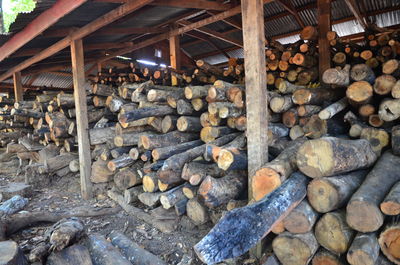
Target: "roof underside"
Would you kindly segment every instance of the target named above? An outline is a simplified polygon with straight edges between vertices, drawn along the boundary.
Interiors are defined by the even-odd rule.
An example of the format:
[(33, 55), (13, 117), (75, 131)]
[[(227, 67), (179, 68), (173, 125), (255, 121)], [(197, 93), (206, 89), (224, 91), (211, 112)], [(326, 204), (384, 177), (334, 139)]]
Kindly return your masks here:
[[(95, 2), (90, 0), (61, 19), (42, 34), (28, 43), (14, 54), (0, 63), (0, 72), (3, 72), (25, 60), (39, 51), (50, 46), (65, 37), (61, 32), (74, 27), (79, 28), (83, 26), (121, 5), (114, 3)], [(161, 6), (146, 6), (108, 26), (112, 28), (155, 28), (167, 22), (171, 23), (176, 18), (182, 18), (186, 14), (195, 14), (185, 20), (193, 22), (212, 16), (212, 12), (191, 9)], [(227, 57), (220, 52), (224, 50), (231, 57), (243, 57), (243, 52), (241, 48), (219, 39), (212, 38), (199, 32), (189, 32), (180, 37), (181, 49), (193, 59), (203, 59), (212, 64), (219, 64), (227, 61)], [(292, 15), (278, 2), (271, 2), (264, 5), (266, 37), (279, 40), (284, 44), (294, 42), (299, 39), (298, 33), (302, 28)], [(111, 30), (107, 33), (99, 34), (95, 32), (84, 39), (84, 47), (88, 48), (85, 52), (85, 59), (89, 62), (87, 68), (92, 65), (96, 58), (121, 47), (124, 42), (139, 42), (155, 34), (139, 34), (132, 32), (116, 33)], [(375, 22), (378, 26), (386, 27), (400, 24), (400, 0), (362, 0), (364, 10), (371, 22)], [(332, 14), (333, 28), (341, 37), (362, 32), (362, 28), (354, 19), (344, 0), (332, 0)], [(71, 77), (67, 75), (56, 75), (47, 73), (43, 74), (26, 76), (23, 82), (35, 86), (51, 86), (63, 88), (69, 88), (72, 84)], [(317, 25), (317, 17), (316, 0), (291, 0), (301, 19), (305, 25)], [(10, 28), (11, 32), (15, 33), (21, 30), (36, 17), (54, 4), (57, 0), (38, 1), (35, 11), (27, 14), (20, 14)], [(51, 57), (30, 67), (25, 74), (39, 68), (60, 65), (65, 65), (61, 72), (70, 73), (70, 51), (66, 49)], [(240, 30), (223, 21), (220, 21), (209, 25), (205, 28), (224, 34), (230, 38), (242, 41), (242, 34)], [(151, 53), (141, 51), (127, 54), (124, 56), (139, 59), (139, 54), (151, 60)], [(13, 34), (8, 35), (0, 35), (0, 46), (8, 41)], [(241, 18), (240, 14), (230, 18), (241, 25)], [(168, 30), (168, 25), (163, 25), (162, 29)], [(169, 46), (167, 42), (163, 42), (159, 45)], [(32, 82), (31, 78), (36, 78)]]

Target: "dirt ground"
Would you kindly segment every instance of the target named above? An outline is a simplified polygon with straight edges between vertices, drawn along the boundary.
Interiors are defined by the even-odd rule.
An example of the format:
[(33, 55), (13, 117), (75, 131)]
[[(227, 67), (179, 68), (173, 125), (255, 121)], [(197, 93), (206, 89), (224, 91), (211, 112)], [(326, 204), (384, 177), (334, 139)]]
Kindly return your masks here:
[[(132, 216), (128, 215), (122, 208), (120, 212), (112, 216), (82, 218), (86, 226), (86, 230), (87, 234), (96, 232), (105, 235), (114, 230), (121, 231), (145, 249), (158, 256), (169, 264), (190, 265), (204, 264), (196, 258), (192, 248), (212, 227), (212, 223), (197, 227), (185, 216), (179, 218), (179, 225), (177, 231), (170, 234), (161, 233), (156, 229)], [(80, 195), (79, 174), (65, 176), (61, 178), (55, 178), (51, 180), (51, 184), (44, 188), (34, 190), (27, 206), (24, 211), (46, 211), (53, 212), (71, 209), (80, 206), (105, 207), (117, 207), (116, 203), (108, 198), (105, 194), (103, 185), (97, 186), (98, 193), (95, 199), (88, 201), (82, 199)], [(15, 240), (26, 254), (39, 243), (44, 241), (44, 234), (46, 230), (52, 224), (44, 224), (29, 228), (12, 235), (11, 239)], [(0, 186), (10, 181), (23, 181), (23, 171), (21, 175), (9, 174), (0, 176)], [(252, 262), (240, 260), (236, 260), (221, 264), (253, 264)], [(181, 262), (184, 256), (191, 257), (192, 262)]]

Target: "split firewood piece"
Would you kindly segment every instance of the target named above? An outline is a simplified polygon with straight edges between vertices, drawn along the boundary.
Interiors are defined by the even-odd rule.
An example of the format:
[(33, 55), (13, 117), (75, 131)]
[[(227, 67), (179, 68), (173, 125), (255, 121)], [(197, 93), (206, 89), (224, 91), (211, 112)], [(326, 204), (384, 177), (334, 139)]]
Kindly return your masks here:
[(379, 237), (379, 244), (382, 251), (389, 260), (396, 264), (400, 264), (400, 225), (398, 221), (394, 220), (393, 219), (392, 224), (387, 225), (382, 232)]
[(129, 155), (130, 154), (125, 154), (121, 156), (108, 162), (107, 166), (110, 171), (114, 172), (118, 169), (119, 169), (130, 166), (131, 165), (135, 162)]
[[(390, 151), (386, 151), (377, 162), (371, 172), (370, 171), (365, 180), (351, 198), (347, 206), (347, 223), (354, 229), (361, 232), (372, 232), (378, 230), (383, 224), (384, 216), (380, 210), (379, 205), (384, 199), (386, 195), (394, 184), (400, 180), (400, 171), (397, 169), (400, 162), (400, 157), (393, 155)], [(386, 177), (390, 175), (390, 178)]]
[(373, 88), (371, 84), (365, 81), (358, 81), (353, 83), (347, 88), (346, 93), (347, 98), (349, 99), (352, 104), (359, 105), (365, 104), (369, 102), (373, 95)]
[(66, 218), (59, 221), (51, 227), (47, 233), (50, 233), (49, 239), (50, 247), (50, 251), (54, 250), (59, 251), (65, 248), (75, 241), (76, 241), (83, 235), (84, 231), (84, 224), (79, 218), (73, 217), (71, 218)]
[(273, 160), (265, 164), (258, 170), (256, 172), (252, 179), (252, 184), (253, 196), (255, 200), (260, 200), (266, 195), (270, 193), (282, 184), (291, 174), (297, 170), (296, 157), (296, 153), (299, 148), (305, 141), (304, 139), (300, 139), (295, 141), (278, 156)]
[(292, 96), (292, 99), (295, 104), (300, 105), (310, 104), (314, 105), (321, 105), (324, 101), (328, 100), (332, 100), (338, 97), (333, 93), (335, 91), (330, 90), (326, 90), (319, 88), (317, 89), (300, 89), (295, 91)]
[(379, 107), (379, 116), (382, 120), (387, 122), (397, 120), (400, 116), (400, 99), (386, 99), (381, 102), (381, 103)]
[(100, 159), (98, 160), (93, 162), (92, 165), (91, 176), (90, 178), (92, 183), (103, 183), (108, 182), (112, 180), (114, 174), (113, 171), (109, 170), (107, 166), (108, 162), (109, 161), (104, 161)]
[(28, 263), (22, 251), (19, 247), (17, 243), (13, 241), (4, 241), (0, 242), (0, 264), (9, 265), (27, 265)]
[(342, 86), (348, 86), (350, 82), (350, 65), (346, 65), (343, 69), (331, 68), (326, 70), (323, 74), (323, 75), (322, 79), (324, 83), (333, 85)]
[(283, 221), (284, 228), (291, 233), (306, 233), (311, 231), (318, 217), (318, 213), (313, 209), (306, 199), (305, 199), (284, 218)]
[(132, 263), (127, 260), (116, 247), (115, 247), (101, 235), (96, 233), (88, 236), (88, 241), (89, 249), (92, 259), (97, 263), (95, 264), (108, 265), (118, 264), (125, 265), (132, 265)]
[(326, 213), (340, 208), (344, 206), (348, 202), (350, 198), (359, 187), (364, 180), (366, 175), (368, 174), (368, 170), (359, 170), (348, 173), (336, 175), (331, 177), (316, 178), (312, 180), (308, 186), (307, 191), (307, 197), (309, 202), (315, 210), (321, 213)]
[[(299, 173), (294, 173), (284, 184), (260, 201), (244, 207), (235, 209), (225, 214), (219, 222), (200, 242), (196, 244), (194, 248), (199, 258), (205, 263), (217, 263), (230, 258), (234, 258), (239, 256), (246, 252), (271, 231), (272, 227), (277, 223), (285, 218), (289, 212), (297, 206), (302, 201), (306, 194), (306, 187), (308, 182), (307, 177)], [(226, 233), (226, 231), (234, 231), (234, 233)]]
[(393, 126), (392, 129), (391, 137), (392, 152), (396, 155), (400, 155), (400, 125), (396, 126)]
[(117, 172), (114, 176), (114, 182), (117, 188), (121, 190), (124, 190), (132, 187), (142, 183), (142, 179), (134, 168), (124, 168)]
[(210, 175), (214, 177), (221, 177), (225, 174), (224, 170), (220, 169), (217, 164), (213, 163), (214, 164), (207, 164), (195, 161), (193, 161), (185, 164), (182, 170), (182, 176), (181, 174), (182, 179), (189, 181), (190, 184), (196, 186), (200, 184), (204, 178), (208, 175)]
[(364, 64), (357, 64), (353, 66), (351, 70), (350, 75), (353, 80), (357, 82), (360, 81), (365, 81), (369, 83), (369, 84), (373, 84), (375, 81), (375, 76), (374, 72), (368, 65)]
[(372, 265), (377, 264), (376, 262), (379, 256), (379, 250), (380, 250), (378, 241), (377, 237), (375, 233), (358, 233), (354, 239), (348, 251), (347, 256), (347, 261), (352, 265)]
[(345, 264), (342, 259), (344, 259), (340, 257), (323, 248), (319, 248), (317, 252), (314, 256), (312, 260), (312, 265), (341, 265)]
[(348, 140), (332, 137), (324, 137), (324, 138), (307, 141), (299, 148), (296, 159), (297, 161), (297, 165), (301, 172), (312, 178), (328, 176), (348, 172), (359, 169), (366, 168), (374, 164), (377, 158), (377, 156), (368, 141), (363, 139), (357, 140)]
[(179, 144), (186, 142), (192, 141), (198, 139), (198, 134), (192, 133), (183, 133), (178, 131), (175, 131), (164, 134), (158, 135), (143, 135), (139, 138), (144, 148), (148, 150), (152, 150), (156, 148), (160, 148), (168, 146)]
[(49, 265), (57, 265), (72, 264), (89, 265), (93, 265), (92, 260), (88, 250), (85, 246), (76, 244), (76, 245), (71, 246), (59, 252), (55, 252), (51, 253), (47, 260), (46, 264)]
[(313, 233), (310, 232), (302, 234), (292, 234), (288, 232), (285, 232), (278, 235), (272, 242), (272, 246), (274, 253), (283, 265), (304, 265), (308, 264), (317, 250), (319, 245)]
[(211, 176), (207, 176), (203, 181), (200, 186), (198, 192), (199, 195), (203, 200), (206, 206), (213, 208), (217, 207), (228, 202), (232, 199), (236, 199), (242, 194), (246, 187), (246, 180), (245, 175), (241, 172), (230, 172), (225, 176), (217, 179)]
[(209, 214), (206, 207), (196, 198), (195, 198), (188, 200), (186, 207), (186, 212), (189, 218), (193, 221), (195, 225), (201, 225), (207, 223), (210, 219)]
[(160, 199), (160, 201), (164, 209), (169, 209), (173, 207), (176, 203), (185, 198), (185, 196), (183, 192), (183, 188), (187, 185), (190, 185), (186, 183), (186, 184), (178, 186), (167, 191), (161, 194)]
[(163, 160), (168, 158), (176, 154), (178, 154), (186, 151), (190, 149), (194, 148), (203, 144), (204, 143), (200, 140), (193, 140), (195, 141), (185, 142), (180, 144), (168, 146), (166, 147), (157, 148), (153, 149), (151, 153), (153, 158), (155, 161), (159, 160)]
[(392, 187), (390, 191), (386, 196), (384, 200), (380, 205), (380, 208), (383, 213), (387, 215), (399, 215), (400, 213), (400, 181), (399, 181)]
[(135, 265), (166, 265), (166, 263), (158, 258), (158, 257), (147, 251), (131, 240), (123, 234), (117, 231), (112, 231), (108, 236), (111, 240), (112, 244), (119, 249), (130, 262)]
[(359, 137), (362, 139), (365, 139), (369, 141), (372, 147), (372, 148), (377, 155), (380, 155), (383, 148), (384, 148), (390, 144), (390, 135), (385, 131), (386, 130), (369, 127), (365, 128), (363, 128)]
[(159, 205), (160, 203), (160, 197), (162, 193), (160, 192), (152, 192), (154, 193), (148, 192), (144, 192), (138, 196), (138, 198), (140, 201), (140, 202), (149, 207), (154, 207)]
[(3, 202), (0, 206), (0, 216), (4, 216), (11, 215), (21, 210), (27, 205), (28, 201), (28, 199), (24, 198), (19, 195), (16, 195), (11, 198)]
[(345, 97), (325, 108), (318, 114), (321, 119), (326, 120), (331, 118), (337, 114), (345, 109), (348, 105), (348, 101), (346, 97)]
[(334, 253), (339, 254), (345, 253), (348, 249), (355, 235), (355, 231), (348, 226), (346, 222), (346, 213), (343, 209), (338, 211), (330, 212), (323, 215), (317, 223), (315, 227), (315, 235), (319, 243), (325, 248)]

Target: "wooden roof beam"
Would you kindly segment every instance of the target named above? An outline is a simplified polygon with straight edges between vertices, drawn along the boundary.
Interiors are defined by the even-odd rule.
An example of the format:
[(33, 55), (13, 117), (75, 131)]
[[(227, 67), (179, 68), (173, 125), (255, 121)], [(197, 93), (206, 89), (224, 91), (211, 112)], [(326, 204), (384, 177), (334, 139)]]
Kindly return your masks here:
[(125, 4), (120, 6), (86, 25), (78, 30), (72, 33), (68, 36), (47, 48), (42, 51), (34, 56), (15, 66), (10, 69), (5, 73), (0, 76), (0, 81), (5, 80), (15, 72), (20, 71), (66, 48), (70, 45), (71, 41), (83, 38), (88, 35), (105, 26), (128, 14), (133, 12), (147, 5), (153, 1), (151, 0), (130, 0)]
[(36, 37), (48, 28), (54, 24), (60, 19), (87, 1), (88, 0), (58, 0), (54, 5), (42, 13), (37, 17), (30, 22), (25, 28), (14, 35), (4, 44), (0, 48), (0, 62), (2, 61), (27, 43)]
[[(95, 36), (120, 35), (135, 34), (155, 33), (159, 33), (163, 32), (163, 30), (158, 28), (146, 27), (139, 27), (141, 28), (135, 27), (106, 27), (104, 28), (99, 30), (92, 34), (90, 35)], [(69, 27), (65, 28), (57, 28), (46, 31), (42, 36), (43, 37), (64, 37), (74, 31), (74, 27)]]
[(356, 1), (354, 0), (345, 0), (346, 3), (348, 7), (355, 17), (356, 19), (364, 29), (365, 31), (368, 27), (368, 26), (365, 20), (364, 21), (364, 17), (361, 13), (358, 5)]
[(277, 0), (288, 12), (294, 16), (296, 20), (300, 27), (304, 28), (305, 26), (305, 24), (301, 18), (299, 14), (290, 0)]
[[(223, 11), (227, 10), (232, 7), (231, 6), (230, 4), (226, 4), (214, 1), (200, 0), (191, 1), (185, 0), (157, 0), (150, 4), (152, 5), (161, 6), (165, 6), (183, 8), (201, 9), (206, 10), (212, 10)], [(129, 0), (94, 0), (94, 2), (98, 2), (119, 3), (125, 3)]]

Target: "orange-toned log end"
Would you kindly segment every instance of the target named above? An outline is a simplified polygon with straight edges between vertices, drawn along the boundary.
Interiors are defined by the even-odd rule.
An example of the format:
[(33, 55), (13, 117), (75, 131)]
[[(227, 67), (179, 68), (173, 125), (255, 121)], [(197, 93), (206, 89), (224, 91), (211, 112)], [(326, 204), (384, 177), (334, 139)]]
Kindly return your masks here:
[(396, 202), (392, 201), (387, 201), (380, 204), (380, 208), (383, 213), (387, 215), (399, 215), (400, 213), (400, 204)]
[(297, 65), (302, 65), (305, 60), (305, 58), (304, 54), (298, 53), (293, 57), (293, 63)]
[(205, 201), (209, 200), (209, 196), (208, 196), (213, 185), (213, 178), (209, 176), (207, 176), (203, 181), (200, 186), (198, 190), (198, 194), (203, 198), (204, 198)]
[(253, 197), (256, 201), (260, 200), (268, 194), (270, 193), (281, 185), (280, 175), (274, 170), (269, 168), (262, 168), (257, 171), (255, 175), (253, 176), (251, 185), (252, 185)]
[(400, 264), (400, 225), (398, 224), (396, 225), (395, 225), (385, 229), (381, 234), (379, 238), (379, 244), (381, 248), (382, 251), (388, 259), (396, 264)]
[(145, 149), (149, 149), (150, 145), (150, 141), (148, 137), (146, 136), (141, 136), (140, 139), (140, 143), (141, 141), (142, 145)]
[(107, 165), (108, 169), (113, 172), (116, 171), (116, 165), (111, 161), (109, 161)]
[(284, 223), (281, 221), (277, 223), (273, 226), (271, 231), (275, 234), (279, 234), (284, 232), (285, 230)]

